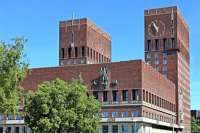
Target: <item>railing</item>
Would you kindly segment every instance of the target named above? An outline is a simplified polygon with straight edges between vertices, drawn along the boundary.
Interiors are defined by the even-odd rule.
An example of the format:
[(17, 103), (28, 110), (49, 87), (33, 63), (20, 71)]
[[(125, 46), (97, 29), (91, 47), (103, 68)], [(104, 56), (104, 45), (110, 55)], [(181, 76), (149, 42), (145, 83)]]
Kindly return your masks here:
[(105, 101), (107, 102), (102, 102), (102, 106), (115, 105), (129, 105), (138, 104), (142, 104), (142, 101)]
[(148, 103), (144, 101), (108, 101), (106, 102), (102, 102), (102, 106), (145, 106), (159, 111), (170, 114), (176, 116), (176, 113), (166, 109), (158, 106), (156, 105), (154, 105), (150, 103)]

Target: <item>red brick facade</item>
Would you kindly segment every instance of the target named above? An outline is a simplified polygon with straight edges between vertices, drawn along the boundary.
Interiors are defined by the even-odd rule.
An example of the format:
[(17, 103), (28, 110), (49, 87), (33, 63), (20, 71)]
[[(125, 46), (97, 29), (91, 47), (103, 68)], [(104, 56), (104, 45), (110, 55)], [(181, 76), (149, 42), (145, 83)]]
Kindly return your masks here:
[[(184, 126), (183, 132), (186, 133), (190, 132), (190, 92), (189, 77), (190, 77), (189, 73), (190, 69), (189, 64), (189, 34), (188, 27), (186, 23), (180, 14), (179, 10), (175, 7), (171, 7), (167, 8), (151, 9), (145, 11), (145, 60), (148, 64), (152, 65), (155, 69), (166, 76), (166, 77), (176, 84), (176, 105), (177, 119), (177, 123)], [(155, 24), (157, 26), (154, 26), (154, 22)], [(157, 30), (159, 31), (154, 31)]]
[[(189, 39), (188, 28), (176, 7), (168, 7), (170, 8), (151, 9), (145, 11), (145, 59), (146, 63), (141, 60), (137, 60), (118, 62), (111, 62), (111, 37), (87, 19), (78, 19), (60, 22), (59, 55), (59, 67), (39, 68), (30, 69), (26, 79), (23, 83), (24, 91), (32, 90), (36, 90), (38, 85), (45, 81), (50, 81), (58, 78), (67, 81), (77, 78), (81, 75), (91, 94), (102, 103), (101, 118), (109, 118), (106, 122), (114, 123), (116, 118), (121, 118), (126, 117), (131, 119), (135, 117), (139, 118), (148, 118), (148, 120), (157, 121), (154, 123), (150, 123), (152, 128), (172, 130), (176, 124), (175, 130), (183, 131), (185, 133), (190, 132), (190, 122), (189, 75)], [(129, 121), (121, 121), (125, 123)], [(143, 129), (140, 130), (144, 133)]]
[(59, 26), (60, 34), (59, 40), (60, 42), (59, 59), (59, 63), (62, 67), (62, 65), (81, 64), (90, 64), (99, 63), (110, 62), (111, 60), (111, 37), (106, 33), (99, 28), (93, 23), (86, 18), (82, 18), (84, 19), (78, 19), (65, 21), (61, 21)]

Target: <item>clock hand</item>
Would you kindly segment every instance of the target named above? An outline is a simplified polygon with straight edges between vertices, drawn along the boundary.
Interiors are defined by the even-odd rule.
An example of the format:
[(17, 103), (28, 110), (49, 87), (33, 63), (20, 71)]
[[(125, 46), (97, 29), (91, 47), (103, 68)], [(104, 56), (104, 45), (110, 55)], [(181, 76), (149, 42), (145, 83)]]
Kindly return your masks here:
[(156, 22), (152, 22), (153, 26), (156, 31), (157, 33), (159, 29), (159, 27), (154, 23)]

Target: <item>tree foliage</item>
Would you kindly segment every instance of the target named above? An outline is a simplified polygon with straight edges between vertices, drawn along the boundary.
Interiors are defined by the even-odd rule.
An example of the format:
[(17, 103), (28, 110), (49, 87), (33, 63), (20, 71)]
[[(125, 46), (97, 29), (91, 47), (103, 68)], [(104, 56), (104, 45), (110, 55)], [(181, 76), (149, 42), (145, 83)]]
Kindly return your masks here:
[(198, 125), (194, 117), (192, 117), (191, 122), (191, 128), (192, 132), (195, 132), (200, 131), (200, 125)]
[(26, 72), (28, 67), (28, 64), (23, 60), (24, 58), (24, 51), (23, 53), (24, 48), (24, 44), (26, 41), (26, 40), (22, 38), (18, 38), (13, 40), (12, 44), (7, 44), (3, 42), (0, 42), (0, 113), (5, 114), (12, 114), (17, 112), (17, 107), (19, 104), (20, 90), (21, 88), (20, 83), (25, 77)]
[(50, 82), (46, 81), (39, 86), (36, 92), (30, 92), (26, 95), (25, 102), (25, 122), (33, 131), (41, 133), (68, 133), (72, 132), (75, 133), (86, 132), (90, 132), (94, 133), (98, 130), (99, 118), (97, 114), (99, 113), (100, 105), (98, 101), (94, 99), (94, 97), (89, 95), (86, 86), (79, 80), (68, 83), (62, 80), (58, 79)]

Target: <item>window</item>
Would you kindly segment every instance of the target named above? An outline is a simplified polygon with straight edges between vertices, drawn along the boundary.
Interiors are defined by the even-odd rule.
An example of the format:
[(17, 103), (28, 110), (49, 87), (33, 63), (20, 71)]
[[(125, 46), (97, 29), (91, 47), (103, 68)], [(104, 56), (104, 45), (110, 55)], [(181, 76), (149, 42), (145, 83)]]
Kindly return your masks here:
[(136, 123), (135, 122), (132, 126), (132, 133), (138, 133), (139, 131), (139, 125)]
[(139, 117), (140, 115), (139, 111), (133, 111), (132, 113), (132, 117)]
[(101, 63), (101, 54), (98, 54), (99, 58), (99, 62)]
[(103, 125), (102, 128), (103, 132), (102, 130), (102, 133), (108, 133), (108, 125)]
[(167, 56), (167, 52), (164, 52), (163, 54), (163, 58), (166, 58)]
[(139, 90), (132, 90), (132, 100), (135, 101), (139, 101)]
[(165, 65), (167, 64), (167, 60), (165, 58), (163, 61), (164, 66)]
[(173, 48), (175, 48), (175, 38), (173, 38), (171, 39), (172, 47)]
[(155, 50), (159, 50), (159, 40), (157, 38), (155, 41)]
[(159, 63), (159, 59), (156, 59), (155, 62), (156, 65), (160, 64)]
[(68, 48), (68, 57), (71, 58), (71, 50), (72, 52), (71, 48)]
[(75, 57), (78, 57), (78, 49), (79, 48), (75, 47)]
[(16, 120), (22, 120), (24, 118), (22, 116), (18, 115), (16, 115)]
[(19, 127), (15, 127), (15, 133), (19, 133)]
[(118, 125), (112, 125), (112, 133), (118, 133)]
[(13, 115), (8, 115), (8, 120), (15, 120), (15, 116)]
[(163, 39), (163, 48), (164, 50), (167, 49), (167, 39)]
[(118, 95), (119, 95), (117, 90), (113, 90), (112, 93), (112, 99), (115, 103), (118, 99)]
[(107, 112), (103, 112), (102, 114), (102, 118), (108, 118), (109, 117), (109, 113)]
[(61, 58), (64, 58), (64, 51), (65, 51), (63, 47), (61, 53), (62, 54)]
[(165, 65), (162, 69), (163, 72), (166, 72), (167, 71), (167, 67)]
[(0, 121), (4, 119), (4, 115), (0, 114)]
[(90, 56), (91, 60), (93, 56), (93, 51), (94, 50), (90, 49)]
[(112, 112), (112, 118), (114, 118), (118, 117), (118, 112)]
[(128, 117), (128, 112), (122, 112), (121, 116), (122, 114), (122, 117)]
[(147, 53), (146, 56), (147, 59), (150, 59), (151, 57), (151, 53)]
[(128, 124), (122, 124), (122, 133), (128, 133)]
[(87, 57), (89, 57), (89, 48), (87, 46)]
[(149, 93), (149, 103), (152, 103), (151, 93)]
[(11, 133), (11, 127), (7, 127), (7, 133)]
[(108, 95), (107, 97), (108, 92), (107, 91), (103, 91), (103, 102), (104, 102), (108, 101)]
[(151, 40), (147, 40), (147, 51), (149, 51), (151, 46)]
[(128, 90), (123, 90), (122, 93), (122, 100), (124, 101), (128, 101)]
[(97, 91), (93, 91), (93, 96), (96, 98), (94, 99), (98, 99), (98, 92)]
[(22, 133), (27, 133), (27, 127), (25, 125), (22, 130)]
[(146, 99), (145, 97), (147, 103), (148, 101), (149, 103), (148, 92), (146, 92), (146, 93)]

